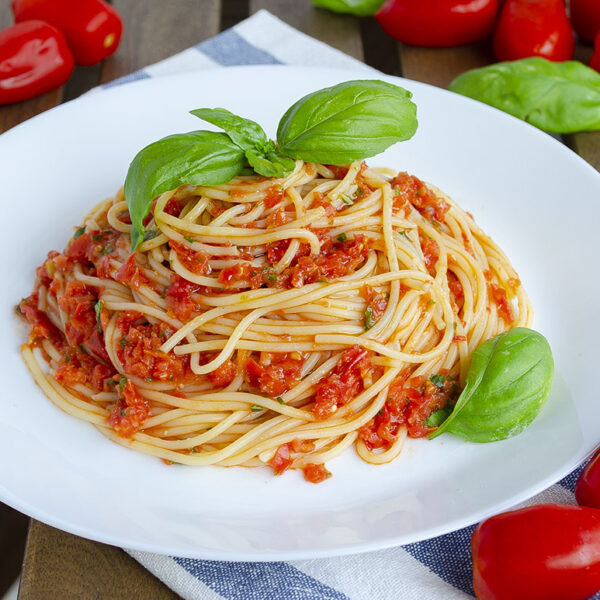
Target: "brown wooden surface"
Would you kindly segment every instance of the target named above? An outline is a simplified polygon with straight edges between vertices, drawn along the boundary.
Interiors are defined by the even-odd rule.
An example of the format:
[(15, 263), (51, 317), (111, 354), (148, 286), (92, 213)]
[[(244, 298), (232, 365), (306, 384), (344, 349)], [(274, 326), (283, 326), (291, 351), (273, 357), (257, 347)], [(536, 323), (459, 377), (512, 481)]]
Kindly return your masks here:
[[(207, 38), (262, 8), (266, 8), (290, 25), (389, 74), (399, 75), (444, 87), (458, 74), (468, 69), (485, 65), (493, 59), (489, 42), (452, 49), (431, 49), (402, 46), (383, 34), (374, 19), (358, 19), (312, 8), (311, 0), (112, 0), (125, 22), (125, 34), (119, 51), (101, 65), (77, 69), (65, 88), (31, 101), (0, 109), (0, 132), (65, 100), (74, 98), (101, 82), (106, 82), (167, 57)], [(173, 598), (178, 597), (120, 549), (73, 536), (33, 520), (29, 530), (20, 591), (20, 600), (55, 598)], [(10, 530), (0, 528), (0, 563), (17, 565), (19, 561), (18, 543), (10, 543), (20, 538), (25, 521), (18, 513), (3, 506), (0, 517)], [(585, 133), (565, 137), (565, 142), (600, 170), (600, 133)], [(10, 12), (7, 1), (0, 3), (0, 28), (11, 23)], [(589, 46), (579, 46), (577, 58), (587, 60), (591, 51)]]

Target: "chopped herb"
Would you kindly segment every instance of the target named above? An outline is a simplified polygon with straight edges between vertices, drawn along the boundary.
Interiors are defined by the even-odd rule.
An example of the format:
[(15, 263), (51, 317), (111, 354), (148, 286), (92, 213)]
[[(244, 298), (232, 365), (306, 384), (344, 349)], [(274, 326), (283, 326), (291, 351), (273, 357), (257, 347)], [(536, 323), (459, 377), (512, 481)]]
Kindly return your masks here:
[(401, 235), (402, 235), (408, 239), (409, 239), (408, 236), (407, 232), (404, 230), (403, 230), (399, 232), (400, 234)]
[(147, 382), (152, 382), (153, 380), (153, 378), (151, 377), (146, 377), (145, 380)]
[(275, 399), (281, 404), (285, 404), (284, 403), (283, 399), (279, 396)]
[(195, 448), (197, 447), (192, 447), (189, 452), (191, 454), (197, 453), (199, 451)]
[(274, 475), (277, 476), (281, 475), (282, 472), (279, 470), (274, 470)]
[(143, 241), (147, 241), (153, 239), (159, 235), (159, 232), (155, 230), (146, 230), (144, 233), (143, 237)]
[(114, 379), (110, 378), (105, 381), (106, 385), (110, 387), (115, 387), (117, 382)]
[(196, 239), (192, 237), (188, 236), (184, 236), (184, 239), (190, 243), (195, 243), (196, 241)]
[(449, 408), (445, 408), (436, 411), (431, 414), (424, 424), (428, 427), (439, 427), (448, 417), (451, 411)]
[(97, 241), (96, 242), (104, 240), (103, 239), (103, 234), (94, 234), (92, 237), (93, 241)]
[(340, 242), (345, 242), (347, 239), (347, 235), (344, 233), (342, 233), (337, 236), (337, 240)]
[(15, 309), (18, 314), (22, 316), (23, 316), (23, 313), (20, 307), (20, 305), (17, 305)]
[(114, 246), (110, 245), (106, 245), (103, 249), (101, 254), (106, 255), (111, 253), (115, 250)]
[(268, 282), (276, 282), (277, 280), (277, 273), (275, 272), (270, 272), (266, 277)]
[(68, 351), (66, 351), (64, 357), (65, 364), (66, 363), (70, 363), (71, 359), (70, 355)]
[(76, 240), (84, 234), (86, 229), (84, 225), (76, 230), (73, 236), (73, 239)]
[(161, 294), (161, 298), (164, 299), (165, 299), (167, 295), (167, 291), (170, 286), (165, 286)]
[(124, 390), (127, 380), (125, 376), (121, 376), (120, 378), (119, 385), (119, 393), (122, 394)]
[(96, 320), (100, 333), (103, 334), (103, 331), (100, 318), (101, 316), (101, 312), (103, 307), (103, 303), (101, 301), (97, 301), (94, 308), (95, 310)]
[(258, 273), (256, 271), (252, 271), (251, 274), (252, 277), (255, 277)]
[(365, 330), (367, 330), (371, 328), (375, 325), (375, 321), (372, 308), (368, 306), (365, 311), (364, 318), (364, 324)]
[(343, 202), (347, 205), (353, 205), (354, 203), (353, 199), (349, 196), (345, 194), (343, 194), (340, 196)]
[(123, 347), (129, 344), (129, 341), (125, 336), (118, 341), (118, 344), (122, 347)]
[(429, 299), (427, 304), (431, 306), (432, 305), (436, 304), (436, 302), (434, 300), (430, 298), (431, 299)]
[(390, 292), (388, 291), (385, 292), (385, 296), (388, 300), (390, 297)]
[(259, 405), (254, 404), (250, 406), (250, 410), (256, 412), (264, 410), (264, 408), (263, 407)]
[(354, 195), (356, 199), (362, 198), (364, 194), (364, 190), (360, 185), (356, 190)]
[(435, 375), (431, 375), (430, 380), (433, 384), (440, 388), (444, 386), (445, 376), (442, 374), (433, 374)]

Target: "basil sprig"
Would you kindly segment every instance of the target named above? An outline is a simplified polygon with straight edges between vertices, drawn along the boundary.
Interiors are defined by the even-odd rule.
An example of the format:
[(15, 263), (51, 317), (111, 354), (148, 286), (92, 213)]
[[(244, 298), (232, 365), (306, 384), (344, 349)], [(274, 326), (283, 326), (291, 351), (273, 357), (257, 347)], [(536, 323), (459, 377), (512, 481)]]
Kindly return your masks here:
[(548, 132), (563, 134), (600, 129), (600, 73), (577, 61), (555, 62), (538, 57), (500, 63), (466, 72), (455, 79), (450, 85), (449, 90), (485, 103), (510, 114)]
[(409, 92), (397, 86), (377, 80), (347, 82), (309, 94), (290, 107), (279, 123), (276, 142), (269, 139), (260, 125), (221, 108), (199, 108), (190, 113), (224, 130), (224, 132), (200, 131), (171, 135), (147, 146), (138, 153), (129, 167), (124, 190), (132, 224), (131, 233), (132, 252), (144, 239), (144, 221), (157, 195), (185, 184), (196, 185), (220, 185), (248, 169), (266, 177), (287, 177), (295, 167), (294, 159), (340, 165), (370, 157), (381, 152), (394, 143), (412, 138), (417, 128), (416, 109)]
[[(429, 437), (434, 438), (443, 433), (450, 433), (472, 442), (488, 442), (500, 440), (519, 434), (536, 418), (549, 394), (553, 383), (554, 363), (549, 344), (541, 333), (525, 328), (515, 328), (488, 340), (479, 346), (473, 353), (464, 389), (451, 413)], [(441, 410), (432, 421), (439, 421), (443, 416)]]

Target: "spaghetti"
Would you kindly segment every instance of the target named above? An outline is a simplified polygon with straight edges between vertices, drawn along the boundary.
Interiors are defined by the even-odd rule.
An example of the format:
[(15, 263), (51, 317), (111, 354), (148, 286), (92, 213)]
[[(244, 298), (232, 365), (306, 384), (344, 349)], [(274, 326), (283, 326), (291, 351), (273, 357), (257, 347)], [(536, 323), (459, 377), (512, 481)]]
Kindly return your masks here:
[(19, 304), (18, 311), (31, 323), (31, 335), (21, 349), (27, 366), (46, 395), (65, 412), (89, 422), (114, 441), (170, 462), (192, 465), (255, 466), (270, 464), (276, 473), (300, 467), (309, 481), (318, 482), (329, 476), (324, 464), (352, 445), (363, 460), (375, 464), (390, 462), (400, 453), (405, 437), (423, 437), (435, 429), (435, 412), (452, 406), (460, 392), (473, 350), (485, 340), (512, 327), (531, 324), (531, 307), (517, 276), (503, 252), (476, 225), (472, 217), (442, 193), (413, 176), (355, 163), (342, 168), (300, 162), (285, 180), (243, 175), (224, 185), (212, 187), (184, 186), (157, 197), (142, 245), (130, 256), (128, 211), (122, 192), (93, 208), (62, 253), (52, 252), (38, 270), (34, 293)]

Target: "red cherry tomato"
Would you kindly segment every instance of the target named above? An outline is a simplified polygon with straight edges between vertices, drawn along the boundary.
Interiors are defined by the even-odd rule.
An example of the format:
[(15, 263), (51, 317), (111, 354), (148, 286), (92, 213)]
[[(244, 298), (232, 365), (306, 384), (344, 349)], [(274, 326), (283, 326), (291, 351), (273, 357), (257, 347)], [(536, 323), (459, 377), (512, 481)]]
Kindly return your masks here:
[(599, 72), (600, 72), (600, 32), (598, 32), (595, 39), (594, 52), (591, 58), (589, 66)]
[(393, 38), (412, 45), (434, 47), (446, 47), (472, 43), (483, 39), (491, 34), (498, 9), (498, 0), (387, 0), (375, 15), (382, 28)]
[(115, 52), (119, 44), (122, 33), (122, 22), (117, 12), (108, 4), (102, 0), (11, 0), (11, 6), (16, 23), (32, 19), (41, 19), (51, 24), (62, 31), (73, 54), (76, 63), (80, 65), (93, 65), (103, 60)]
[[(591, 507), (600, 509), (600, 448), (583, 469), (578, 479), (575, 489), (575, 496), (579, 505)], [(596, 49), (600, 50), (600, 33), (596, 41)], [(600, 59), (600, 52), (597, 51), (595, 55)]]
[(584, 507), (547, 504), (534, 506), (497, 515), (481, 523), (476, 529), (472, 537), (473, 577), (474, 590), (479, 600), (584, 600), (600, 589), (600, 510)]
[(576, 32), (583, 40), (589, 41), (593, 41), (597, 33), (600, 32), (600, 2), (597, 0), (570, 0), (571, 21)]
[(60, 31), (48, 24), (37, 20), (34, 20), (12, 26), (0, 31), (0, 104), (8, 104), (32, 98), (57, 88), (64, 84), (70, 76), (74, 67), (73, 58), (64, 38)]
[(572, 58), (575, 50), (575, 40), (566, 11), (564, 0), (507, 0), (501, 10), (493, 41), (494, 52), (498, 60), (503, 61), (514, 60), (534, 56), (541, 56), (554, 61), (564, 61)]

